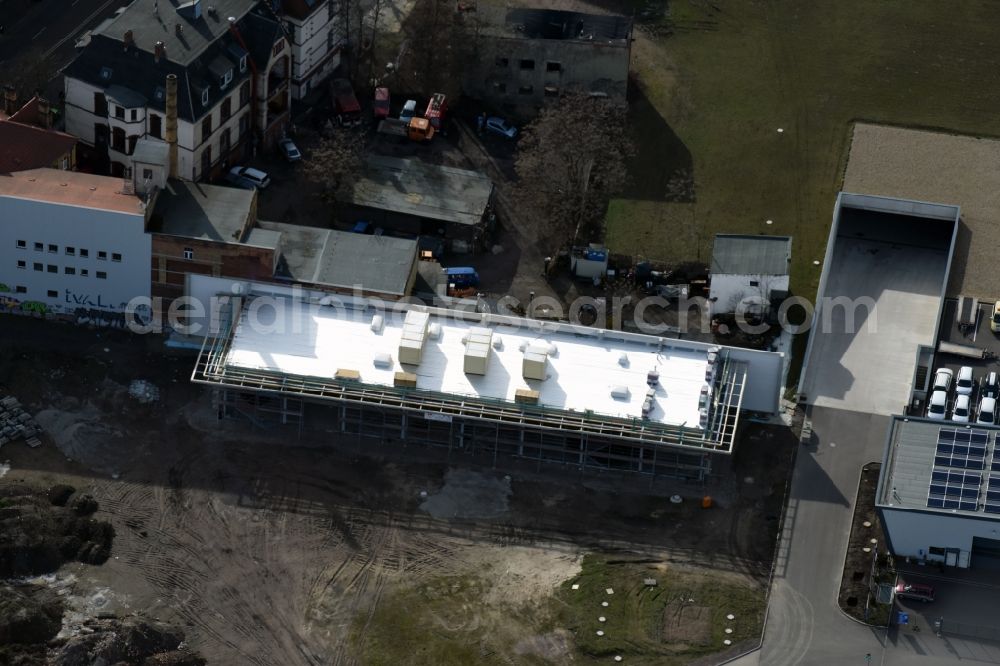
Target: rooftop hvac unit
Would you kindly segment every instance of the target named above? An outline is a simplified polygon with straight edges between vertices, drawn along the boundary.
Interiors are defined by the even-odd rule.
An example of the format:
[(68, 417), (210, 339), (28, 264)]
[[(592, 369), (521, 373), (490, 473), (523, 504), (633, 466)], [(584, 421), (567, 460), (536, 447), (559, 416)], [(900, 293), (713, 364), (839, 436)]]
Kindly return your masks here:
[(373, 316), (370, 326), (371, 330), (376, 333), (381, 333), (384, 326), (384, 316), (381, 314), (377, 314)]
[(394, 386), (401, 388), (417, 388), (417, 375), (412, 373), (402, 372), (396, 372), (394, 375)]
[(630, 396), (630, 391), (628, 387), (623, 385), (616, 385), (611, 387), (610, 392), (611, 396), (615, 399), (620, 400), (628, 400)]
[(515, 403), (522, 404), (538, 404), (540, 395), (538, 391), (520, 388), (515, 390)]
[(659, 372), (654, 368), (647, 373), (647, 377), (646, 382), (648, 386), (653, 387), (657, 386), (659, 383)]
[(469, 331), (465, 345), (464, 364), (464, 373), (482, 375), (486, 374), (491, 347), (492, 329), (476, 326)]
[(525, 379), (545, 380), (547, 376), (548, 345), (544, 344), (541, 345), (533, 344), (525, 348), (522, 366), (522, 374)]
[(643, 403), (641, 410), (642, 418), (649, 418), (652, 412), (654, 404), (653, 399), (647, 398)]
[(400, 340), (398, 354), (400, 363), (418, 365), (422, 359), (422, 351), (428, 329), (429, 315), (423, 312), (411, 311), (406, 313)]
[(618, 362), (621, 367), (629, 367), (629, 359), (627, 353), (622, 352), (618, 358)]
[(438, 340), (441, 335), (441, 326), (437, 322), (429, 324), (428, 329), (428, 337), (433, 340)]
[(393, 363), (392, 359), (391, 354), (385, 352), (381, 352), (374, 355), (374, 366), (381, 368), (388, 368), (392, 367)]

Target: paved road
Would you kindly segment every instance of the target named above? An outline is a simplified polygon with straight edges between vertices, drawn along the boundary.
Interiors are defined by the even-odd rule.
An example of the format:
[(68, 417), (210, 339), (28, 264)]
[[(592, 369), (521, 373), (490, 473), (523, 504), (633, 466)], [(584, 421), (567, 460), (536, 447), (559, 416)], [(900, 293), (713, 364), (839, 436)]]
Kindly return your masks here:
[[(105, 18), (112, 16), (118, 7), (127, 4), (127, 0), (0, 0), (0, 25), (4, 25), (4, 32), (0, 36), (0, 82), (12, 78), (11, 73), (21, 68), (31, 66), (47, 59), (49, 69), (53, 75), (72, 60), (75, 54), (74, 43), (85, 31), (94, 27)], [(62, 87), (61, 83), (53, 87), (55, 92)], [(51, 96), (53, 91), (45, 90)]]
[(812, 438), (799, 452), (795, 467), (783, 537), (779, 550), (768, 620), (760, 662), (770, 666), (817, 665), (863, 662), (864, 654), (882, 655), (882, 638), (879, 633), (846, 618), (837, 607), (837, 596), (860, 471), (863, 464), (880, 459), (888, 421), (886, 417), (814, 406), (809, 413), (813, 430)]

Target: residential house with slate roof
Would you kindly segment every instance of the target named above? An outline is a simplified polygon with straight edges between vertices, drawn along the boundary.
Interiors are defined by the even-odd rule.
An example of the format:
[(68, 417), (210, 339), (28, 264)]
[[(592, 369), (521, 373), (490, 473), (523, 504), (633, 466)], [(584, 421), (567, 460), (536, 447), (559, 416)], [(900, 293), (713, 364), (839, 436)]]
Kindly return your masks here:
[[(272, 148), (287, 128), (290, 115), (291, 50), (283, 26), (268, 4), (252, 0), (214, 0), (211, 6), (198, 0), (181, 3), (176, 0), (134, 0), (124, 11), (97, 28), (78, 57), (65, 69), (66, 131), (80, 138), (89, 158), (113, 175), (127, 177), (136, 143), (143, 137), (177, 145), (170, 150), (170, 176), (192, 181), (213, 179), (257, 150)], [(176, 97), (169, 100), (174, 86), (167, 83), (169, 74), (175, 76)]]

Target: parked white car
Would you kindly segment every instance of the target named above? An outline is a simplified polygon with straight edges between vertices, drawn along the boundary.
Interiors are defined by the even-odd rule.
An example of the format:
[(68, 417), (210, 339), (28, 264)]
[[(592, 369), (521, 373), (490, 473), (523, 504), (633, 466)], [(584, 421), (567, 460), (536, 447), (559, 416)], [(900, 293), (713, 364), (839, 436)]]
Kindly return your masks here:
[(973, 369), (969, 366), (964, 366), (960, 368), (957, 376), (956, 387), (956, 392), (962, 395), (971, 395), (973, 391), (974, 385)]
[(950, 390), (953, 377), (953, 373), (950, 369), (944, 368), (939, 368), (935, 374), (932, 387), (932, 391), (943, 391), (946, 393)]
[(987, 424), (992, 425), (996, 423), (996, 398), (992, 397), (983, 397), (980, 402), (976, 423), (981, 424)]
[(987, 374), (982, 383), (981, 390), (981, 394), (983, 397), (1000, 398), (1000, 376), (996, 371), (992, 371)]
[(957, 395), (951, 421), (961, 423), (968, 423), (971, 419), (971, 399), (969, 395), (964, 394)]
[(927, 414), (927, 418), (937, 420), (944, 420), (946, 417), (947, 397), (947, 393), (941, 390), (937, 390), (932, 393), (929, 403)]
[(271, 180), (267, 173), (250, 167), (233, 167), (229, 172), (229, 179), (241, 179), (252, 184), (260, 189), (264, 189), (270, 184)]

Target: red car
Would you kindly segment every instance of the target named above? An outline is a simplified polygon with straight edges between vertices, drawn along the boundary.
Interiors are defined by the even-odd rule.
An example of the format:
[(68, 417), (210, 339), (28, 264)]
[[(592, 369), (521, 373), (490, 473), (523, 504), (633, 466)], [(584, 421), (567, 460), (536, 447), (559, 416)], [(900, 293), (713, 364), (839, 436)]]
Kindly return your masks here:
[(934, 601), (935, 597), (935, 592), (932, 586), (924, 584), (900, 582), (895, 586), (896, 598), (917, 600), (925, 603)]
[(373, 111), (375, 119), (383, 119), (388, 117), (390, 113), (390, 93), (388, 88), (384, 87), (375, 88)]

